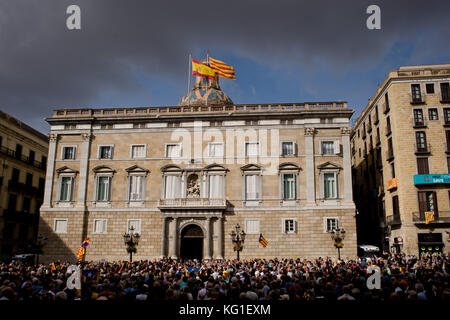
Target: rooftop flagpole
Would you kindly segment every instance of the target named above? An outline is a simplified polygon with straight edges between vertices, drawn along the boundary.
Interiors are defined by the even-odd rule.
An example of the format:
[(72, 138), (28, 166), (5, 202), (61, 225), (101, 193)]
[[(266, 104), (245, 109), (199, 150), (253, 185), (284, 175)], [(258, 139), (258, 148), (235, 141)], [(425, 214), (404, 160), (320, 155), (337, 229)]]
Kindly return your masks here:
[(191, 54), (189, 54), (189, 58), (188, 67), (189, 70), (188, 75), (188, 88), (187, 93), (189, 94), (190, 87), (191, 73), (192, 58)]

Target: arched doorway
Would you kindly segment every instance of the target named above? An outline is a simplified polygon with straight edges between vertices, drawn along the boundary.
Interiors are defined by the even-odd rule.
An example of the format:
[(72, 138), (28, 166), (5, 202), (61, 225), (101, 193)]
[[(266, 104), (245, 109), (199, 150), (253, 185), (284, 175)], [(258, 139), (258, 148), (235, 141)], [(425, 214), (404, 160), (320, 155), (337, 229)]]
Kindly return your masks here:
[(203, 256), (203, 241), (204, 235), (202, 229), (198, 226), (194, 224), (190, 224), (183, 228), (181, 235), (180, 256), (183, 260), (192, 259), (196, 259), (201, 260)]

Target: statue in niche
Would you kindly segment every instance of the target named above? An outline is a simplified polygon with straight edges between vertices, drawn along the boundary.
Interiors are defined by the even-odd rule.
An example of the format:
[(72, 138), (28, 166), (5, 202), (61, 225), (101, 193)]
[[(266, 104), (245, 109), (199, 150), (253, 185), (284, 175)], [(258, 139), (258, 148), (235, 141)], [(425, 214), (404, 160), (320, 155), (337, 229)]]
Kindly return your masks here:
[(187, 197), (190, 198), (196, 198), (200, 197), (200, 190), (199, 179), (197, 174), (193, 174), (188, 177), (187, 192)]

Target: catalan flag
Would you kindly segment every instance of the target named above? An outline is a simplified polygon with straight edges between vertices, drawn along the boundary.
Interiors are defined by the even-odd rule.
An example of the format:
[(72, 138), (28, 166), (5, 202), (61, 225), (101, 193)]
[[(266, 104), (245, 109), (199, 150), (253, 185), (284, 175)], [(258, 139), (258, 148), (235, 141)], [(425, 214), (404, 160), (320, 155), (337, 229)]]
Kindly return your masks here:
[(428, 224), (433, 221), (435, 220), (434, 217), (434, 212), (425, 212), (426, 225), (427, 224)]
[(268, 241), (263, 237), (262, 233), (260, 233), (259, 242), (263, 247), (267, 247), (268, 243)]
[(81, 246), (80, 246), (76, 253), (77, 256), (79, 261), (81, 261), (85, 252), (85, 249)]
[(213, 59), (214, 58), (209, 58), (209, 64), (211, 68), (215, 70), (218, 76), (221, 77), (232, 80), (236, 80), (234, 67), (231, 66), (219, 60)]
[(206, 77), (211, 79), (214, 80), (216, 76), (216, 71), (207, 65), (201, 62), (194, 59), (192, 59), (192, 74), (197, 76)]

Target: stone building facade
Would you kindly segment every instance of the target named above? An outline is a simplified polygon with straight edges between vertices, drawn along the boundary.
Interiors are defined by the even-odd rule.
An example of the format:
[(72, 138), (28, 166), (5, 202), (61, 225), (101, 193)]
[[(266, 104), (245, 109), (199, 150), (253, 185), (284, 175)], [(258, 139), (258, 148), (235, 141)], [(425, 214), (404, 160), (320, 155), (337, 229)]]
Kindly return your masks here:
[[(230, 235), (238, 223), (246, 235), (241, 258), (304, 257), (337, 257), (337, 252), (329, 232), (339, 226), (347, 231), (341, 257), (354, 257), (356, 253), (355, 207), (352, 197), (352, 188), (349, 120), (353, 112), (345, 102), (243, 105), (233, 104), (216, 83), (203, 83), (198, 77), (193, 91), (177, 106), (137, 108), (91, 109), (72, 109), (56, 110), (51, 118), (47, 119), (51, 126), (45, 196), (41, 211), (40, 232), (49, 237), (43, 259), (47, 261), (56, 259), (75, 260), (75, 253), (86, 236), (91, 240), (86, 255), (87, 260), (122, 260), (128, 257), (122, 235), (132, 227), (141, 235), (135, 259), (149, 259), (159, 257), (217, 259), (236, 257)], [(261, 232), (268, 241), (268, 246), (264, 248), (258, 242)]]
[(48, 137), (0, 110), (0, 234), (0, 258), (8, 261), (12, 255), (19, 253), (31, 253), (34, 249), (39, 220), (39, 208), (43, 201), (45, 177), (46, 160), (48, 151)]
[[(449, 252), (450, 200), (450, 93), (449, 89), (450, 77), (450, 64), (439, 65), (405, 66), (390, 72), (356, 121), (351, 136), (354, 197), (359, 213), (357, 217), (359, 238), (361, 242), (374, 242), (388, 250), (400, 251), (416, 255), (424, 253)], [(434, 214), (434, 221), (427, 223), (426, 215)]]

